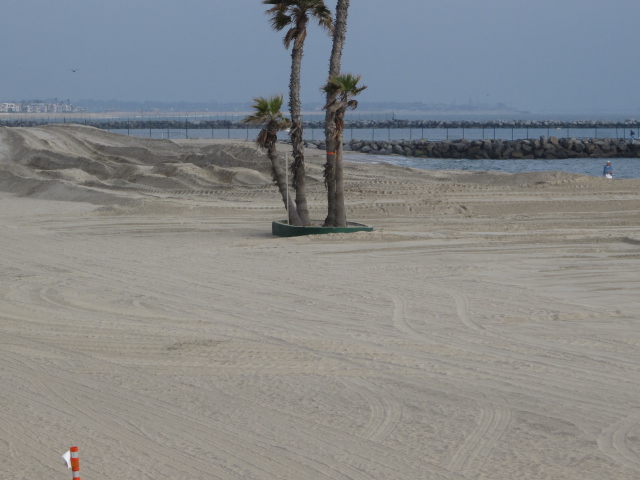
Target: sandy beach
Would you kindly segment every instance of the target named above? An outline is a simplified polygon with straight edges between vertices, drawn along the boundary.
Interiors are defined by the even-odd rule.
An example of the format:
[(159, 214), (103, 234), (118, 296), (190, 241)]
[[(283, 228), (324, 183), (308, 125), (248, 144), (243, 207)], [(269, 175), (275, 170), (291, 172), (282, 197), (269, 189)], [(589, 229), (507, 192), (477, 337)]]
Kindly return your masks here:
[[(0, 434), (2, 478), (40, 480), (72, 477), (59, 457), (73, 445), (80, 446), (81, 478), (88, 480), (284, 479), (379, 480), (639, 479), (640, 465), (640, 180), (614, 180), (560, 172), (525, 174), (416, 170), (388, 165), (346, 164), (348, 219), (374, 226), (375, 232), (286, 238), (271, 236), (271, 221), (287, 218), (264, 155), (249, 142), (213, 140), (150, 140), (120, 136), (88, 127), (61, 125), (38, 128), (0, 128)], [(324, 218), (323, 152), (307, 151), (312, 217)]]

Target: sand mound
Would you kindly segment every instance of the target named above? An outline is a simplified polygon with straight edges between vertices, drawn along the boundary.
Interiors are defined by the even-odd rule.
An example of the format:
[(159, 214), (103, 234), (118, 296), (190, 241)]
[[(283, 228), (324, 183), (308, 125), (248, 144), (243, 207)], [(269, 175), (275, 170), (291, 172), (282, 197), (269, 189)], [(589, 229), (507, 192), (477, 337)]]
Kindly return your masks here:
[(62, 200), (81, 200), (100, 204), (114, 202), (121, 198), (124, 192), (169, 191), (204, 191), (230, 185), (270, 185), (269, 167), (264, 155), (251, 143), (239, 143), (193, 144), (131, 137), (114, 134), (97, 129), (78, 125), (50, 125), (36, 128), (0, 128), (0, 189), (21, 195)]

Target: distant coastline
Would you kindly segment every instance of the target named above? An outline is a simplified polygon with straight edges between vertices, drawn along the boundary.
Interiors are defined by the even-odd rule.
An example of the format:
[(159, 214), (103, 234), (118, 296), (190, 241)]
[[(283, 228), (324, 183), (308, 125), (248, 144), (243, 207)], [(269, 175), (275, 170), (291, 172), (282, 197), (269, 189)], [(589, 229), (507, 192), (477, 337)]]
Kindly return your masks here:
[[(532, 114), (524, 111), (500, 110), (358, 110), (358, 113), (348, 114), (346, 119), (355, 127), (358, 122), (371, 125), (375, 123), (377, 128), (476, 128), (509, 127), (520, 128), (567, 127), (574, 128), (587, 127), (592, 128), (596, 127), (621, 128), (626, 125), (637, 125), (640, 121), (640, 115), (608, 114), (597, 115), (577, 114)], [(226, 121), (239, 124), (243, 118), (252, 112), (248, 110), (185, 111), (126, 111), (82, 112), (28, 113), (0, 112), (0, 122), (21, 122), (38, 121), (38, 123), (56, 123), (69, 122), (86, 123), (90, 121), (150, 122), (172, 120), (182, 122)], [(309, 126), (316, 129), (324, 120), (324, 112), (320, 110), (304, 110), (303, 117)]]

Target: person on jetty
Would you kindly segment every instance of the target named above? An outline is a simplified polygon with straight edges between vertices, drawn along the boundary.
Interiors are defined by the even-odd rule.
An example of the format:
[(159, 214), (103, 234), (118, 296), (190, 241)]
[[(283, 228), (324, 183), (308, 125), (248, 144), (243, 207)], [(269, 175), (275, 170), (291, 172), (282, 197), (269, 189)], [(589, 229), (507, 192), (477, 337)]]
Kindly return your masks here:
[(607, 161), (605, 167), (604, 165), (603, 176), (605, 176), (607, 178), (613, 178), (613, 168), (611, 162), (612, 161)]
[(634, 142), (635, 132), (636, 131), (632, 130), (630, 132), (630, 143), (633, 143)]

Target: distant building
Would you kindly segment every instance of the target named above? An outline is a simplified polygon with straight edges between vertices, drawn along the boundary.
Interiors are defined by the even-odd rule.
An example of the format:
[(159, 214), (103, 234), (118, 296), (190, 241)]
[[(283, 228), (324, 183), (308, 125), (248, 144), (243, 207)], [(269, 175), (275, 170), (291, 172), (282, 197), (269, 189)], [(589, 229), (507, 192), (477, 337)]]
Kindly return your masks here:
[(22, 111), (21, 106), (20, 104), (16, 103), (0, 103), (0, 112), (11, 113), (18, 113)]
[(0, 103), (0, 113), (61, 113), (84, 112), (83, 108), (74, 107), (71, 103), (67, 103), (43, 102), (35, 101), (33, 102), (19, 102), (21, 103), (12, 102)]

